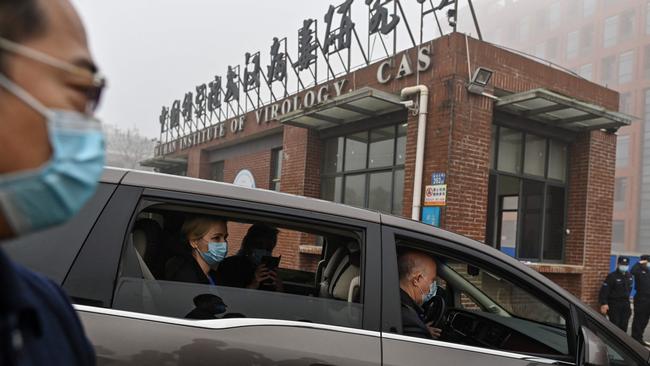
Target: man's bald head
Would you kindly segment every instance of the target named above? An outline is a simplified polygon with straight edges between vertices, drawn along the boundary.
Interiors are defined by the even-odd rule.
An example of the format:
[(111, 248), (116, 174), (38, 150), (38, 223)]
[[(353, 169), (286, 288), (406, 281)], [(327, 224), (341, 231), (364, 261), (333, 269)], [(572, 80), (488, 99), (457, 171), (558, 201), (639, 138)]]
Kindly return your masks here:
[(398, 270), (400, 282), (404, 280), (408, 281), (415, 274), (421, 273), (426, 276), (435, 275), (437, 268), (435, 260), (430, 256), (422, 252), (414, 250), (407, 250), (398, 255)]
[(422, 252), (408, 249), (402, 252), (398, 256), (398, 264), (399, 282), (401, 290), (408, 294), (416, 304), (421, 305), (424, 301), (425, 296), (430, 292), (430, 288), (432, 284), (436, 279), (437, 275), (437, 266), (435, 260), (430, 256)]

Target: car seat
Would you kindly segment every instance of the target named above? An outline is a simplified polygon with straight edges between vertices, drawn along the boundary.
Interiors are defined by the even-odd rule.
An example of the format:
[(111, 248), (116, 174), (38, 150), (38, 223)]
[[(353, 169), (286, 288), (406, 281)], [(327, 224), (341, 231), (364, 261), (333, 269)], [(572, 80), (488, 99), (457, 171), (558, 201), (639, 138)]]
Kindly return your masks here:
[(133, 243), (138, 259), (141, 263), (143, 275), (148, 279), (152, 279), (161, 278), (164, 268), (164, 251), (161, 240), (162, 234), (162, 230), (157, 222), (151, 219), (138, 219), (135, 223), (132, 233)]
[(358, 301), (358, 296), (360, 285), (360, 251), (357, 242), (351, 242), (346, 246), (340, 246), (334, 253), (323, 269), (320, 285), (319, 297), (331, 298), (353, 302)]

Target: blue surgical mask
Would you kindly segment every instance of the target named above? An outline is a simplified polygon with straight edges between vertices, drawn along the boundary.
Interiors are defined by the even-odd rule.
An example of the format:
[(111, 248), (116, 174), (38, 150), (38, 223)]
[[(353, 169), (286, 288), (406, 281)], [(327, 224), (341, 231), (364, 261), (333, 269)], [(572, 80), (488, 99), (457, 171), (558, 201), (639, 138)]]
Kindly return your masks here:
[(104, 168), (105, 156), (105, 142), (100, 122), (92, 117), (77, 112), (48, 109), (22, 88), (0, 73), (0, 86), (13, 94), (46, 118), (47, 127), (52, 153), (51, 159), (41, 167), (27, 171), (0, 175), (0, 206), (15, 235), (21, 235), (54, 226), (65, 222), (75, 215), (93, 195)]
[(619, 271), (624, 273), (628, 271), (629, 267), (628, 265), (619, 265), (618, 267)]
[(222, 261), (226, 257), (228, 249), (228, 245), (226, 241), (222, 242), (208, 242), (208, 252), (199, 252), (202, 257), (208, 265), (212, 267), (216, 265)]
[(437, 282), (433, 281), (431, 284), (427, 293), (425, 293), (418, 287), (417, 287), (420, 291), (422, 295), (422, 304), (426, 303), (430, 300), (436, 295), (437, 291)]
[(423, 299), (425, 303), (432, 299), (436, 295), (437, 291), (437, 281), (433, 281), (430, 286), (429, 291), (426, 295), (424, 299)]

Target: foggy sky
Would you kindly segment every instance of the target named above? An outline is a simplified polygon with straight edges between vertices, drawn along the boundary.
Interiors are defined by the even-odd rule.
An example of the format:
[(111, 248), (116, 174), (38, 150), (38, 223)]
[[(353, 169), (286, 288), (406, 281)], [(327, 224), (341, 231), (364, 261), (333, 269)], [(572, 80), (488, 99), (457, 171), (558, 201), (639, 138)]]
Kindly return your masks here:
[[(151, 139), (159, 136), (158, 116), (163, 105), (169, 106), (174, 99), (182, 99), (185, 92), (193, 91), (195, 86), (208, 82), (216, 75), (225, 76), (228, 65), (243, 64), (245, 52), (261, 51), (262, 69), (268, 65), (268, 55), (273, 37), (288, 37), (289, 54), (296, 57), (297, 32), (305, 18), (317, 18), (321, 23), (329, 5), (339, 5), (343, 0), (241, 0), (237, 1), (215, 0), (72, 0), (81, 14), (87, 29), (92, 51), (103, 72), (108, 77), (109, 86), (97, 115), (106, 123), (114, 124), (121, 128), (136, 128)], [(356, 0), (353, 7), (353, 17), (362, 42), (366, 42), (368, 8), (363, 0)], [(415, 36), (419, 40), (419, 4), (414, 0), (402, 1)], [(403, 28), (399, 40), (409, 40)], [(433, 38), (434, 34), (429, 32), (425, 34), (425, 40)], [(320, 24), (319, 32), (322, 36), (324, 26)], [(409, 44), (402, 42), (402, 50)], [(434, 23), (429, 23), (431, 31)]]

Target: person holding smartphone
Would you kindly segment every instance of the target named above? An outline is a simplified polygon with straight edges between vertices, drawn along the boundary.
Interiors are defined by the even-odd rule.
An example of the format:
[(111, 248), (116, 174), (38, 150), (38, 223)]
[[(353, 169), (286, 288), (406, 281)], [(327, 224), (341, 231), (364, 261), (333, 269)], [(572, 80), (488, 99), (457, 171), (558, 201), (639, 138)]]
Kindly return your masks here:
[(251, 226), (244, 238), (240, 250), (236, 255), (226, 258), (220, 265), (217, 271), (217, 285), (272, 291), (282, 291), (283, 288), (282, 283), (277, 274), (277, 268), (279, 267), (280, 257), (273, 257), (273, 251), (277, 244), (277, 238), (279, 233), (278, 229), (270, 225), (257, 223)]

